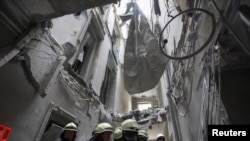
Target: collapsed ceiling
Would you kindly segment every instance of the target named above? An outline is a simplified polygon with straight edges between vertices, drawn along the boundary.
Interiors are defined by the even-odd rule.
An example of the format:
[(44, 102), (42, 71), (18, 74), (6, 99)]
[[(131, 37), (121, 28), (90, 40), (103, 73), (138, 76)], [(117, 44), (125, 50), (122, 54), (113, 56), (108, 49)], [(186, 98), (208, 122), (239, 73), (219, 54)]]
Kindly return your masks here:
[(86, 0), (46, 0), (42, 1), (38, 0), (2, 0), (0, 3), (0, 32), (1, 30), (0, 46), (1, 48), (10, 44), (17, 39), (20, 35), (24, 34), (29, 28), (34, 26), (38, 24), (54, 18), (69, 14), (76, 13), (88, 9), (95, 7), (106, 5), (107, 4), (116, 3), (120, 0), (90, 0), (92, 1)]

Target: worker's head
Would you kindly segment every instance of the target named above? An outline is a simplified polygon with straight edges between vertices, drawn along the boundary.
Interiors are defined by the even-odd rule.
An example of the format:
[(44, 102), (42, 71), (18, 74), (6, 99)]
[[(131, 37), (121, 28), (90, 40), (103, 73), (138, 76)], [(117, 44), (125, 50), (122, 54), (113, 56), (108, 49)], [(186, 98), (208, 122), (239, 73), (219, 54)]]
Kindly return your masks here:
[(146, 130), (141, 129), (141, 130), (138, 131), (138, 135), (139, 141), (147, 141), (148, 137), (148, 134)]
[(102, 139), (100, 140), (107, 141), (109, 140), (111, 135), (113, 132), (113, 128), (111, 124), (104, 122), (99, 124), (98, 124), (94, 131), (93, 132), (94, 136), (97, 136), (101, 138)]
[(63, 132), (61, 136), (62, 138), (70, 140), (74, 139), (76, 137), (76, 133), (78, 130), (77, 129), (77, 125), (75, 123), (71, 122), (67, 124), (66, 124), (64, 128), (63, 127)]
[(160, 134), (157, 135), (156, 141), (165, 141), (165, 136), (164, 135), (160, 133)]
[(121, 123), (121, 127), (123, 135), (123, 139), (126, 141), (137, 141), (138, 139), (138, 126), (137, 122), (133, 119), (128, 119), (126, 120)]

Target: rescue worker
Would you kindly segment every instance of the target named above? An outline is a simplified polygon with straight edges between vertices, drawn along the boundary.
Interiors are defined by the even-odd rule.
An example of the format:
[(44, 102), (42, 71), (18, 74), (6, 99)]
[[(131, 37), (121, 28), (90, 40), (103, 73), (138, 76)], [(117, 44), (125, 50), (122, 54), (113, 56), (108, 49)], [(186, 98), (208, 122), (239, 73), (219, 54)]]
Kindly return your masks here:
[(137, 120), (132, 119), (128, 119), (124, 121), (121, 124), (122, 136), (122, 140), (127, 141), (139, 141), (138, 138), (138, 125), (136, 121)]
[(141, 129), (138, 131), (138, 135), (139, 141), (147, 141), (148, 139), (148, 134), (146, 130)]
[(89, 141), (109, 141), (112, 133), (113, 133), (113, 126), (112, 128), (111, 124), (103, 122), (103, 123), (98, 124), (97, 126), (92, 133), (93, 134)]
[(165, 141), (165, 136), (164, 135), (160, 133), (160, 134), (157, 135), (156, 141)]
[(77, 127), (77, 125), (75, 123), (71, 122), (67, 124), (66, 124), (64, 128), (62, 133), (61, 133), (60, 137), (55, 140), (56, 141), (75, 141), (77, 130), (78, 132)]
[(114, 132), (113, 137), (114, 135), (114, 141), (122, 141), (122, 131), (121, 127), (117, 127)]

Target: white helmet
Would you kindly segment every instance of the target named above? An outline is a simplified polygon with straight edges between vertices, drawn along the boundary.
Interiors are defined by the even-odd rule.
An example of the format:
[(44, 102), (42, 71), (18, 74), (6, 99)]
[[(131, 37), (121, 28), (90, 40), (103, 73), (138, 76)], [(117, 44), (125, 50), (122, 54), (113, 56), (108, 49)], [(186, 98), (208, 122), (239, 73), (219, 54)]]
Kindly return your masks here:
[(113, 132), (113, 128), (111, 124), (104, 122), (99, 124), (98, 124), (94, 131), (95, 134), (99, 134), (105, 132)]
[(138, 131), (138, 135), (143, 136), (147, 138), (148, 138), (148, 134), (146, 130), (141, 129)]
[(66, 124), (63, 130), (66, 131), (64, 130), (77, 131), (77, 125), (75, 123), (71, 122), (67, 124)]
[(114, 139), (118, 139), (122, 138), (122, 129), (119, 127), (117, 127), (114, 132)]
[(165, 137), (164, 138), (166, 137), (162, 134), (160, 132), (157, 136), (157, 139), (161, 137)]
[(136, 120), (132, 119), (127, 119), (121, 123), (121, 129), (127, 131), (133, 131), (138, 132), (138, 124)]

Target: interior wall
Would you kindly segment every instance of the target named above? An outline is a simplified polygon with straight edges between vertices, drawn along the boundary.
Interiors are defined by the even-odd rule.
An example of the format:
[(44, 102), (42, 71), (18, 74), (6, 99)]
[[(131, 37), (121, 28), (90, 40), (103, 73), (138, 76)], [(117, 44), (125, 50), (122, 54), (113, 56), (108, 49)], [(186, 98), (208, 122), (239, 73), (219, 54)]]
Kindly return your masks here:
[(250, 70), (249, 68), (247, 69), (225, 71), (221, 72), (221, 97), (224, 104), (227, 112), (228, 112), (229, 119), (231, 124), (250, 124), (250, 120), (249, 122), (250, 116), (249, 112), (250, 110), (250, 105), (249, 100), (250, 102), (250, 88), (249, 83), (250, 85)]
[[(62, 65), (63, 61), (57, 58), (52, 49), (48, 44), (44, 38), (38, 38), (30, 43), (26, 50), (23, 51), (28, 57), (24, 59), (20, 56), (13, 59), (0, 68), (0, 89), (1, 93), (0, 102), (1, 103), (0, 110), (1, 115), (0, 118), (1, 123), (11, 128), (12, 132), (9, 140), (12, 141), (35, 141), (42, 130), (44, 122), (49, 116), (48, 110), (49, 110), (51, 103), (60, 108), (73, 115), (79, 123), (79, 129), (83, 129), (78, 134), (78, 139), (85, 140), (91, 136), (92, 130), (98, 121), (99, 112), (98, 111), (98, 104), (94, 102), (88, 103), (85, 99), (86, 94), (85, 91), (79, 91), (80, 84), (76, 82), (73, 78), (69, 79), (69, 75), (65, 76), (60, 75), (63, 69)], [(38, 91), (34, 86), (34, 81), (36, 81), (40, 86)], [(24, 67), (22, 61), (26, 61), (29, 65)], [(69, 86), (68, 83), (74, 83), (75, 88)], [(68, 80), (66, 84), (65, 78)], [(43, 43), (39, 42), (43, 40)]]
[(120, 74), (118, 75), (117, 76), (117, 82), (120, 82), (117, 85), (116, 95), (115, 100), (114, 108), (114, 112), (121, 113), (128, 113), (131, 109), (132, 111), (132, 99), (131, 95), (128, 94), (124, 87), (123, 78), (123, 70), (122, 68), (118, 68), (118, 70), (117, 74)]

